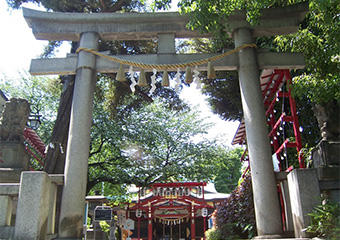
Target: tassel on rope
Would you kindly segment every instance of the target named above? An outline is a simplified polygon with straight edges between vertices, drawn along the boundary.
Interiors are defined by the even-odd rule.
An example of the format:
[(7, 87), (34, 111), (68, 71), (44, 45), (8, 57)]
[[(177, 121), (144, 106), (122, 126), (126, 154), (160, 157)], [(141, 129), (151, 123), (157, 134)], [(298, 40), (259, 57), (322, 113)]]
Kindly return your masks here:
[(176, 84), (175, 87), (175, 91), (178, 92), (179, 91), (181, 82), (180, 77), (180, 70), (178, 67), (177, 72), (175, 76), (175, 80)]
[(156, 89), (156, 78), (157, 70), (155, 69), (153, 69), (153, 75), (151, 77), (151, 88), (149, 92), (149, 93), (151, 96)]
[(122, 64), (120, 64), (118, 72), (116, 78), (117, 81), (123, 82), (127, 81), (126, 77), (125, 76), (125, 72)]
[(201, 89), (201, 81), (199, 77), (199, 75), (198, 66), (196, 66), (193, 71), (194, 75), (193, 73), (193, 81), (196, 85), (196, 89)]
[(170, 85), (169, 81), (168, 72), (166, 69), (163, 73), (162, 84), (163, 87), (169, 87)]
[(144, 69), (141, 69), (138, 83), (138, 86), (142, 87), (146, 87), (148, 85), (146, 80), (145, 73)]
[(182, 65), (189, 66), (187, 65), (193, 66), (202, 65), (211, 62), (219, 60), (225, 57), (240, 51), (241, 50), (247, 48), (256, 48), (256, 44), (250, 43), (252, 44), (244, 44), (234, 49), (218, 55), (211, 57), (194, 61), (189, 64), (185, 63), (169, 64), (163, 64), (159, 65), (155, 64), (147, 64), (138, 62), (130, 61), (107, 55), (96, 51), (93, 49), (86, 48), (80, 47), (76, 50), (76, 53), (79, 53), (81, 51), (89, 52), (97, 56), (102, 57), (111, 61), (117, 62), (121, 64), (128, 65), (132, 66), (146, 69), (155, 68), (160, 70), (165, 68), (169, 69), (184, 68), (184, 66)]
[(214, 79), (216, 78), (216, 74), (213, 66), (211, 62), (208, 62), (208, 66), (207, 77), (209, 79)]
[(189, 84), (191, 84), (193, 82), (193, 78), (191, 69), (192, 68), (188, 67), (186, 69), (186, 77), (185, 82)]
[(133, 93), (135, 92), (135, 87), (137, 84), (136, 80), (135, 80), (133, 68), (131, 65), (129, 68), (130, 79), (131, 77), (131, 83), (130, 88)]

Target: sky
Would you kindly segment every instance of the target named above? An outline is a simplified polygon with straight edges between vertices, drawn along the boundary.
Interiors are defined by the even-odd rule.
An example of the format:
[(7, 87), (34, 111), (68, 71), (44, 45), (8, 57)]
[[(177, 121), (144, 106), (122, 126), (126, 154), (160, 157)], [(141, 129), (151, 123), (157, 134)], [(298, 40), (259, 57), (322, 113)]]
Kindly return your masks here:
[[(39, 57), (47, 43), (47, 41), (36, 40), (33, 35), (31, 30), (23, 18), (21, 10), (9, 10), (6, 1), (2, 0), (0, 3), (0, 27), (1, 31), (0, 40), (0, 81), (9, 81), (14, 84), (19, 79), (30, 74), (28, 72), (31, 59)], [(202, 113), (201, 116), (208, 119), (215, 124), (209, 131), (208, 137), (211, 139), (215, 139), (220, 143), (230, 147), (231, 142), (239, 124), (238, 122), (227, 122), (220, 119), (217, 115), (213, 114), (205, 99), (206, 99), (195, 86), (185, 87), (181, 93), (181, 98), (197, 108)], [(69, 49), (69, 44), (66, 42), (56, 54), (56, 57), (64, 57)], [(38, 9), (34, 4), (26, 4), (25, 7)]]

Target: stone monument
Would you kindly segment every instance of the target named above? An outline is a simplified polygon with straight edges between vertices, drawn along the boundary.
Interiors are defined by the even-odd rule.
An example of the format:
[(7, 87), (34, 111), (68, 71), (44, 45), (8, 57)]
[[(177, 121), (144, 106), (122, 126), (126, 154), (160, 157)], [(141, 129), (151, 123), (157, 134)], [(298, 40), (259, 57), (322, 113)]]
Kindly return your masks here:
[(12, 98), (10, 101), (6, 102), (0, 119), (0, 182), (4, 183), (7, 182), (19, 182), (20, 176), (20, 172), (28, 169), (29, 160), (29, 156), (25, 149), (23, 132), (27, 122), (30, 111), (30, 106), (26, 99)]
[(340, 151), (340, 126), (339, 122), (340, 116), (340, 103), (335, 100), (324, 104), (323, 105), (319, 104), (315, 105), (314, 110), (315, 117), (317, 118), (319, 127), (321, 132), (322, 139), (314, 149), (312, 152), (312, 157), (313, 167), (317, 169), (318, 177), (320, 181), (321, 186), (325, 185), (326, 189), (321, 192), (327, 197), (333, 201), (340, 202), (340, 159), (339, 155)]

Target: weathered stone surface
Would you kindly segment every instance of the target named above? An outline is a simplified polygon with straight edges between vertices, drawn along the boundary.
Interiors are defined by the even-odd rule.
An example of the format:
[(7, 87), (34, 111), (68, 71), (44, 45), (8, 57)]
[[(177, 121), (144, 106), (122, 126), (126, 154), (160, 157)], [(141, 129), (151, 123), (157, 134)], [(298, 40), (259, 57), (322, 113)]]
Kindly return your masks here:
[(295, 169), (287, 175), (288, 182), (290, 199), (292, 211), (293, 220), (294, 226), (295, 237), (299, 238), (304, 237), (308, 237), (306, 232), (304, 230), (310, 223), (310, 216), (307, 214), (311, 213), (314, 208), (321, 203), (320, 196), (320, 192), (319, 183), (317, 175), (316, 169)]
[[(83, 13), (74, 13), (44, 12), (23, 8), (23, 14), (29, 26), (31, 27), (36, 38), (42, 40), (60, 40), (79, 41), (81, 33), (86, 32), (98, 32), (102, 40), (139, 40), (156, 39), (159, 33), (174, 33), (177, 38), (185, 38), (206, 37), (209, 35), (189, 30), (186, 26), (190, 16), (181, 15), (177, 12), (139, 13), (93, 13), (89, 14)], [(240, 12), (224, 20), (224, 23), (230, 25), (230, 32), (237, 28), (247, 28), (252, 29), (254, 36), (272, 35), (285, 34), (294, 32), (298, 29), (298, 25), (303, 19), (308, 9), (308, 5), (305, 3), (284, 8), (274, 9), (273, 8), (264, 10), (257, 26), (252, 26), (245, 21), (246, 17), (244, 13)]]
[[(29, 72), (33, 75), (47, 75), (51, 74), (74, 75), (76, 71), (77, 59), (77, 55), (69, 55), (65, 58), (37, 59), (32, 59)], [(303, 55), (299, 53), (276, 53), (260, 50), (259, 49), (257, 56), (258, 64), (260, 69), (278, 69), (276, 68), (284, 69), (289, 68), (299, 69), (304, 68), (305, 64)], [(142, 62), (148, 64), (173, 64), (190, 62), (214, 56), (217, 54), (167, 54), (163, 53), (161, 54), (126, 55), (120, 55), (114, 56), (120, 59), (136, 62)], [(214, 62), (214, 67), (216, 71), (226, 71), (237, 70), (239, 65), (238, 61), (237, 54), (233, 54)], [(96, 65), (96, 71), (102, 73), (112, 73), (118, 71), (120, 64), (97, 56)], [(207, 65), (202, 65), (198, 67), (198, 71), (207, 71)], [(128, 71), (129, 66), (125, 65), (125, 71)], [(145, 69), (145, 71), (152, 71), (152, 69)], [(178, 69), (173, 69), (171, 70), (175, 71)]]
[(18, 183), (0, 183), (0, 195), (6, 195), (15, 196), (19, 194), (19, 192), (20, 184)]
[(64, 185), (64, 174), (49, 174), (49, 177), (52, 182), (57, 185)]
[(20, 168), (0, 168), (0, 183), (19, 183), (20, 181), (20, 176), (22, 171), (24, 171), (24, 169)]
[(6, 168), (28, 170), (29, 160), (29, 156), (26, 151), (23, 142), (22, 142), (0, 141), (0, 168)]
[(15, 228), (15, 240), (28, 240), (45, 239), (47, 233), (48, 219), (50, 196), (50, 188), (51, 182), (48, 176), (45, 172), (30, 172), (22, 172), (20, 189), (17, 210)]
[(261, 10), (261, 16), (257, 25), (252, 26), (248, 21), (247, 23), (244, 12), (236, 11), (230, 16), (225, 20), (225, 24), (229, 29), (246, 28), (251, 29), (254, 37), (261, 36), (270, 36), (286, 34), (296, 32), (298, 29), (299, 23), (301, 23), (305, 16), (308, 10), (308, 5), (309, 4), (305, 3), (288, 6), (283, 8), (269, 8)]
[(334, 141), (340, 142), (340, 126), (339, 122), (340, 114), (340, 102), (335, 100), (322, 104), (316, 104), (313, 108), (314, 114), (318, 122), (319, 127), (321, 132), (321, 135), (323, 140)]
[(14, 233), (14, 227), (12, 226), (0, 226), (0, 240), (4, 240), (13, 239)]
[(19, 142), (23, 141), (23, 132), (27, 122), (30, 110), (29, 104), (26, 99), (12, 98), (10, 101), (6, 102), (5, 106), (0, 119), (0, 140), (4, 141)]
[(11, 222), (12, 208), (12, 200), (10, 196), (0, 196), (0, 226), (10, 226)]
[(340, 167), (340, 154), (339, 156), (340, 150), (340, 141), (333, 141), (321, 140), (319, 144), (316, 146), (312, 152), (312, 159), (313, 165), (315, 168), (324, 167)]
[[(239, 79), (241, 94), (242, 104), (244, 115), (248, 148), (249, 153), (253, 192), (256, 223), (257, 231), (258, 235), (263, 237), (267, 235), (278, 235), (282, 234), (282, 229), (280, 207), (277, 192), (277, 188), (272, 159), (272, 155), (268, 137), (268, 132), (266, 124), (265, 113), (259, 78), (260, 75), (256, 59), (256, 53), (254, 49), (249, 48), (241, 50), (238, 55), (239, 59)], [(244, 44), (248, 44), (254, 42), (250, 29), (242, 28), (236, 30), (234, 34), (235, 48)]]
[[(88, 167), (88, 163), (90, 140), (90, 130), (92, 122), (92, 117), (93, 99), (96, 80), (95, 75), (96, 58), (90, 53), (80, 51), (77, 66), (77, 72), (74, 89), (70, 122), (70, 126), (65, 165), (65, 184), (63, 190), (58, 233), (59, 238), (81, 238), (83, 231), (83, 220), (85, 201)], [(94, 49), (98, 49), (98, 42), (99, 38), (98, 34), (91, 32), (81, 34), (80, 46)]]
[[(317, 168), (318, 177), (320, 181), (332, 181), (332, 180), (336, 181), (340, 181), (340, 166), (326, 167), (328, 166), (322, 166)], [(340, 189), (340, 184), (339, 187)]]

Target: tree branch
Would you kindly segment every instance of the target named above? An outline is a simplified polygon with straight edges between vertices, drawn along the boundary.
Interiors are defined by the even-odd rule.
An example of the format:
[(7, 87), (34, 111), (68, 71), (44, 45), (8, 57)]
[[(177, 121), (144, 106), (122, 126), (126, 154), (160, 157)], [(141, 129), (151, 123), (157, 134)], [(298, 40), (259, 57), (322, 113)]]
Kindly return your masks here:
[(100, 152), (101, 152), (102, 148), (104, 143), (106, 142), (102, 136), (101, 137), (101, 141), (100, 145), (96, 151), (90, 152), (89, 157), (91, 157), (96, 154)]

